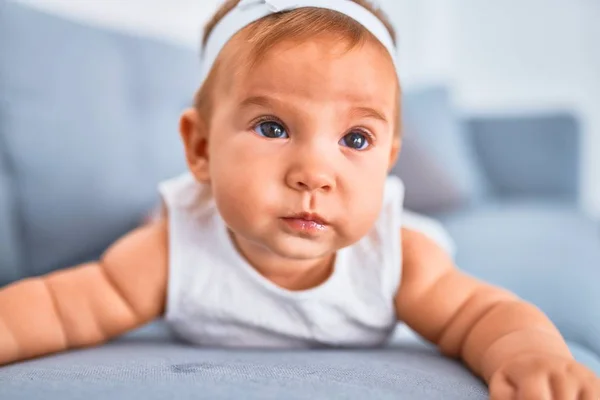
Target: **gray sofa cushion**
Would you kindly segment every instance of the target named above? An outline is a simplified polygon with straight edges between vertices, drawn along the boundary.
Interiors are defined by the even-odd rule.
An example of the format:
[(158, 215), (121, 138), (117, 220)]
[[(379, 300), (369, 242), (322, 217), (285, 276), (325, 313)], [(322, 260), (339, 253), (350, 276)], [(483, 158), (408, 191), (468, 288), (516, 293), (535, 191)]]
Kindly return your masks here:
[(120, 400), (143, 399), (147, 400), (175, 398), (180, 399), (377, 399), (454, 400), (487, 399), (487, 392), (483, 384), (458, 363), (444, 358), (430, 348), (412, 339), (400, 340), (390, 347), (376, 350), (259, 351), (243, 350), (232, 351), (196, 348), (172, 341), (159, 323), (100, 348), (70, 352), (0, 368), (0, 384), (3, 400), (43, 398), (47, 400), (104, 399)]
[[(5, 148), (0, 135), (0, 276), (4, 275), (9, 281), (20, 277), (20, 272), (18, 267), (20, 256), (18, 236), (17, 211), (14, 195), (14, 189), (11, 182), (10, 167), (7, 156), (5, 154)], [(0, 112), (0, 125), (2, 120), (2, 115)], [(2, 279), (0, 280), (1, 285)]]
[(403, 145), (398, 162), (392, 172), (402, 178), (406, 187), (405, 207), (418, 212), (429, 213), (451, 210), (477, 204), (487, 192), (487, 178), (480, 172), (479, 163), (464, 126), (454, 106), (448, 89), (441, 87), (432, 87), (404, 92), (403, 105)]
[(600, 374), (600, 292), (597, 285), (600, 280), (600, 224), (586, 217), (564, 203), (520, 202), (506, 202), (440, 218), (456, 243), (457, 250), (456, 259), (459, 266), (466, 271), (485, 280), (505, 287), (538, 306), (553, 320), (567, 340), (571, 342), (577, 354), (583, 356), (581, 360)]
[[(19, 209), (22, 254), (20, 276), (35, 275), (97, 257), (115, 238), (137, 225), (146, 211), (157, 202), (156, 183), (180, 172), (186, 167), (177, 130), (179, 113), (191, 103), (196, 77), (196, 60), (193, 51), (150, 40), (80, 25), (9, 2), (3, 2), (0, 17), (0, 129), (4, 156), (11, 167), (9, 179), (14, 183), (12, 196)], [(16, 277), (9, 269), (0, 269), (0, 285)]]
[(551, 198), (567, 200), (574, 202), (579, 198), (580, 156), (580, 126), (575, 116), (568, 112), (554, 112), (523, 115), (486, 116), (482, 115), (469, 119), (466, 123), (471, 141), (479, 156), (481, 168), (489, 178), (490, 192), (497, 198)]

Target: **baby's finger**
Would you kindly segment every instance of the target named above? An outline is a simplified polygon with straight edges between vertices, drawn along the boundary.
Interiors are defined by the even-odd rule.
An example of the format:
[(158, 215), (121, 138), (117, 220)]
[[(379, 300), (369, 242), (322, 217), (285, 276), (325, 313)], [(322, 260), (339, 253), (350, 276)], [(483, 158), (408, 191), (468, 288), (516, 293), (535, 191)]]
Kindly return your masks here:
[(598, 400), (599, 398), (596, 391), (589, 387), (585, 388), (582, 388), (579, 393), (578, 397), (574, 397), (573, 399), (580, 400)]
[(489, 389), (490, 393), (490, 400), (511, 400), (516, 399), (516, 391), (512, 383), (508, 381), (507, 377), (502, 374), (494, 378), (490, 383)]
[(562, 400), (578, 400), (579, 386), (572, 381), (573, 380), (567, 378), (564, 374), (560, 374), (556, 372), (550, 375), (549, 381), (553, 397), (553, 399)]
[(552, 396), (548, 375), (541, 373), (537, 373), (529, 376), (519, 383), (517, 390), (517, 400), (558, 400)]
[(595, 379), (590, 381), (580, 389), (579, 393), (579, 397), (576, 397), (577, 400), (600, 400), (600, 383)]

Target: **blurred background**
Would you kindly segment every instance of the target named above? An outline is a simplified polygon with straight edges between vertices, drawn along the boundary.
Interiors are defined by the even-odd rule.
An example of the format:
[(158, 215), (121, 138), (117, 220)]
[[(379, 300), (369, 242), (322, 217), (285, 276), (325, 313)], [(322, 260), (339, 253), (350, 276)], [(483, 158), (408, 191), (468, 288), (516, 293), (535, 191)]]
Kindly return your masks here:
[[(597, 250), (600, 209), (600, 26), (600, 2), (596, 0), (508, 0), (489, 2), (473, 0), (382, 0), (380, 4), (395, 23), (398, 34), (403, 95), (404, 145), (400, 160), (393, 172), (401, 176), (407, 187), (406, 208), (436, 217), (448, 228), (461, 248), (472, 250), (474, 241), (489, 232), (489, 245), (504, 243), (511, 237), (511, 225), (538, 227), (522, 240), (538, 237), (539, 249), (555, 246), (542, 233), (567, 231), (573, 238), (572, 251), (581, 259), (581, 240), (591, 240)], [(138, 225), (159, 201), (156, 184), (185, 170), (185, 165), (177, 131), (179, 113), (190, 104), (198, 84), (199, 44), (203, 26), (221, 2), (215, 0), (0, 0), (0, 222), (0, 276), (2, 282), (95, 258), (117, 237)], [(477, 263), (464, 249), (462, 262), (466, 266)], [(563, 256), (570, 254), (563, 242), (557, 247)], [(527, 221), (536, 213), (545, 214), (540, 220)], [(487, 214), (499, 206), (505, 210), (492, 216)]]
[[(508, 0), (489, 2), (474, 0), (385, 0), (380, 4), (397, 26), (403, 91), (404, 145), (400, 160), (393, 172), (401, 176), (407, 187), (406, 208), (439, 218), (461, 248), (459, 261), (464, 268), (484, 262), (473, 255), (488, 257), (488, 252), (514, 253), (510, 246), (522, 247), (521, 242), (536, 243), (527, 256), (505, 261), (517, 265), (552, 246), (560, 253), (548, 259), (575, 257), (593, 265), (582, 242), (599, 252), (600, 182), (600, 41), (600, 1), (594, 0)], [(0, 239), (0, 280), (4, 282), (95, 258), (118, 237), (138, 225), (159, 201), (156, 184), (186, 170), (177, 130), (179, 114), (189, 104), (198, 85), (198, 54), (202, 27), (220, 4), (218, 0), (0, 0)], [(517, 241), (513, 230), (522, 230), (525, 236)], [(571, 248), (565, 244), (564, 235), (571, 237)]]
[[(473, 113), (522, 113), (534, 110), (570, 110), (578, 116), (583, 134), (581, 138), (581, 203), (587, 212), (600, 217), (600, 23), (600, 2), (596, 0), (509, 0), (486, 2), (473, 0), (389, 0), (381, 3), (396, 24), (400, 39), (401, 71), (406, 88), (441, 83), (450, 86), (456, 103), (460, 109)], [(220, 0), (16, 0), (26, 5), (90, 23), (165, 39), (197, 49), (201, 26), (216, 8)]]

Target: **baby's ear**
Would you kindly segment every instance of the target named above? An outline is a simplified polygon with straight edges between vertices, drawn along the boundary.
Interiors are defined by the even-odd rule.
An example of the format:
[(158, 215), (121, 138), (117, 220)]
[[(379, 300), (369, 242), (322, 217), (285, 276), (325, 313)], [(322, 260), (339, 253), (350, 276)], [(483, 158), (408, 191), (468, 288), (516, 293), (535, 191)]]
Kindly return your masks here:
[(389, 164), (388, 168), (388, 172), (392, 170), (392, 169), (396, 163), (402, 146), (402, 142), (401, 138), (398, 137), (393, 140), (390, 156)]
[(180, 119), (180, 134), (184, 145), (188, 168), (198, 181), (202, 183), (207, 183), (210, 181), (209, 166), (208, 141), (208, 131), (206, 123), (195, 108), (190, 108), (184, 111)]

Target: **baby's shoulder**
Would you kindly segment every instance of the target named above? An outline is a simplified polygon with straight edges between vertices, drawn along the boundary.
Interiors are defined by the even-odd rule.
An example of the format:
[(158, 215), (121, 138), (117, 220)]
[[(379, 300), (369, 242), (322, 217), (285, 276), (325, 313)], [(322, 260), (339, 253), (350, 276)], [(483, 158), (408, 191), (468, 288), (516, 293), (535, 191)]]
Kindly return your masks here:
[(162, 308), (166, 291), (168, 275), (168, 217), (166, 215), (155, 221), (144, 225), (126, 234), (109, 247), (102, 257), (101, 264), (111, 283), (116, 287), (134, 304), (139, 304), (140, 309), (157, 308)]

